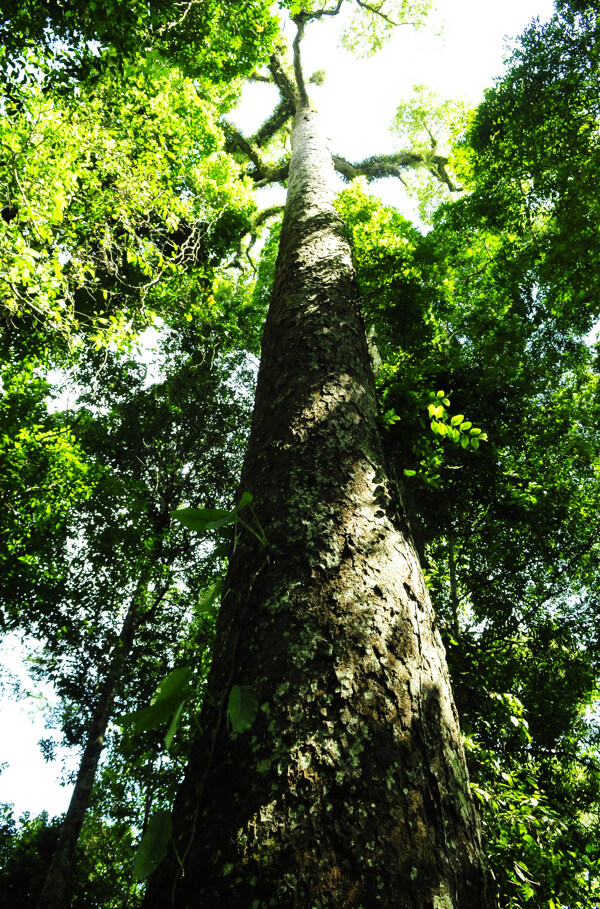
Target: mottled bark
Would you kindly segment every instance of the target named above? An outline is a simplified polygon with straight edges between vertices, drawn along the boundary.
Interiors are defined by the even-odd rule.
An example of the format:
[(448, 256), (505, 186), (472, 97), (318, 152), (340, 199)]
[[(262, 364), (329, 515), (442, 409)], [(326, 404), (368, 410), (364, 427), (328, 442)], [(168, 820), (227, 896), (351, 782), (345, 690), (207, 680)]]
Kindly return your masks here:
[[(66, 892), (75, 851), (87, 809), (105, 739), (106, 731), (113, 709), (114, 701), (120, 685), (124, 668), (132, 648), (136, 631), (145, 612), (143, 605), (146, 597), (148, 576), (140, 580), (125, 618), (102, 685), (91, 720), (81, 758), (73, 793), (61, 829), (59, 838), (36, 909), (62, 909), (66, 904)], [(153, 608), (159, 603), (166, 591), (166, 587), (153, 596)]]
[[(303, 108), (295, 117), (288, 195), (272, 299), (265, 329), (252, 430), (240, 489), (253, 492), (255, 508), (270, 545), (264, 549), (246, 532), (230, 560), (202, 726), (175, 809), (174, 848), (150, 882), (145, 909), (300, 907), (395, 907), (399, 909), (485, 909), (492, 904), (486, 890), (480, 844), (441, 639), (403, 510), (387, 473), (378, 427), (376, 396), (349, 246), (333, 205), (332, 162), (312, 111)], [(224, 711), (232, 684), (255, 686), (262, 707), (251, 730), (238, 736), (227, 731)]]

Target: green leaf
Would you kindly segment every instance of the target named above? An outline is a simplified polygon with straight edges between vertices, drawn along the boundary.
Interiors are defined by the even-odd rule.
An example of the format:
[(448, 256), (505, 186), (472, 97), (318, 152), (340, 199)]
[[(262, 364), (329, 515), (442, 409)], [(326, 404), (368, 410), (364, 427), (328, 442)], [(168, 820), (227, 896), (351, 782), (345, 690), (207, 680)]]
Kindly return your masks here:
[(252, 502), (253, 498), (252, 494), (248, 492), (244, 492), (241, 497), (240, 501), (237, 507), (236, 511), (240, 510), (244, 507)]
[(168, 722), (173, 712), (173, 703), (169, 700), (149, 705), (138, 710), (118, 717), (116, 721), (122, 727), (132, 725), (134, 732), (139, 733), (156, 728)]
[(411, 477), (416, 475), (417, 471), (414, 470), (404, 469), (404, 475), (408, 477)]
[(474, 427), (470, 429), (470, 434), (473, 436), (481, 434), (482, 430), (479, 428)]
[(469, 444), (469, 438), (465, 436), (464, 435), (461, 439), (461, 445), (464, 449), (468, 448)]
[(170, 672), (158, 685), (150, 703), (153, 705), (165, 700), (178, 696), (189, 687), (189, 683), (193, 675), (193, 670), (189, 667), (180, 667)]
[(237, 509), (230, 511), (219, 509), (210, 509), (184, 508), (171, 512), (171, 516), (188, 528), (196, 532), (204, 532), (218, 528), (226, 524), (234, 522), (237, 516)]
[(456, 415), (451, 418), (451, 423), (454, 427), (455, 426), (463, 422), (464, 418), (464, 415), (460, 414)]
[(438, 434), (440, 425), (436, 421), (432, 421), (430, 425), (431, 429), (434, 434)]
[(169, 751), (173, 741), (174, 736), (179, 725), (183, 711), (187, 702), (186, 700), (182, 700), (176, 710), (164, 738), (164, 742), (166, 750)]
[(255, 720), (258, 711), (259, 703), (256, 693), (253, 687), (248, 685), (242, 686), (233, 685), (229, 696), (227, 714), (233, 731), (237, 733), (241, 733), (249, 729)]
[(472, 426), (472, 422), (468, 421), (462, 422), (459, 428), (461, 431), (465, 432), (471, 428)]
[(167, 675), (158, 685), (149, 705), (131, 713), (120, 716), (117, 721), (122, 727), (132, 725), (136, 733), (142, 732), (156, 728), (168, 722), (179, 707), (181, 700), (186, 698), (193, 673), (192, 669), (188, 667), (180, 667)]
[(474, 449), (478, 449), (479, 445), (479, 441), (478, 438), (474, 438), (476, 437), (470, 439), (471, 443)]
[(151, 817), (137, 849), (134, 866), (134, 877), (138, 880), (144, 880), (156, 869), (166, 854), (172, 830), (172, 819), (170, 810), (162, 809)]
[(222, 585), (222, 580), (218, 579), (217, 581), (201, 592), (198, 602), (195, 607), (195, 612), (199, 615), (207, 612), (221, 593)]
[(445, 395), (444, 391), (438, 391), (436, 395), (437, 399), (441, 399), (445, 397)]

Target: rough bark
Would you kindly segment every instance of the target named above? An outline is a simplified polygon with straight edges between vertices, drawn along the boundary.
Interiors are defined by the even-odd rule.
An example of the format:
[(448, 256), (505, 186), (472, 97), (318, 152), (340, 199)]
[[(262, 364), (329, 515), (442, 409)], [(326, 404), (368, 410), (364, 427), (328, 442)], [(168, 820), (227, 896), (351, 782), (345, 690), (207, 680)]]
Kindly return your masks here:
[[(174, 848), (149, 883), (145, 909), (297, 907), (303, 909), (381, 906), (399, 909), (485, 909), (491, 905), (443, 647), (405, 516), (387, 472), (378, 427), (376, 396), (349, 246), (332, 202), (333, 165), (312, 111), (302, 108), (295, 118), (287, 202), (271, 304), (265, 328), (252, 430), (240, 488), (250, 491), (269, 544), (264, 549), (247, 533), (230, 560), (202, 726), (174, 812)], [(251, 730), (237, 736), (226, 729), (226, 703), (232, 684), (254, 686), (262, 706)]]
[[(66, 905), (66, 894), (74, 855), (94, 783), (99, 761), (104, 747), (106, 731), (125, 665), (132, 648), (135, 635), (145, 611), (143, 607), (147, 592), (148, 578), (144, 577), (139, 582), (124, 620), (91, 720), (82, 754), (74, 788), (43, 888), (37, 904), (37, 909), (57, 909)], [(159, 604), (166, 591), (166, 587), (154, 595), (152, 608)]]

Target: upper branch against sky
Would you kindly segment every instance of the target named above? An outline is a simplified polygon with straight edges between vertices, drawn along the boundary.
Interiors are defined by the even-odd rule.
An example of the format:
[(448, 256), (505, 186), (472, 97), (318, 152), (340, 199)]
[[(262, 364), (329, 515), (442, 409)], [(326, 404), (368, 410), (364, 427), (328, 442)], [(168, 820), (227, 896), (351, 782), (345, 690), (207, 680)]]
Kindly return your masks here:
[[(248, 138), (230, 122), (225, 123), (228, 150), (242, 152), (248, 161), (247, 173), (259, 188), (287, 179), (289, 154), (284, 141), (274, 145), (278, 157), (274, 160), (268, 144), (289, 132), (289, 122), (296, 111), (313, 106), (307, 90), (307, 80), (302, 63), (301, 49), (307, 23), (328, 13), (332, 15), (341, 8), (341, 2), (333, 9), (298, 13), (293, 20), (296, 31), (292, 44), (292, 66), (287, 62), (285, 49), (274, 52), (270, 57), (268, 73), (257, 73), (254, 78), (258, 82), (270, 81), (278, 88), (279, 98), (274, 109), (252, 137)], [(338, 154), (333, 156), (334, 167), (344, 180), (351, 180), (362, 175), (369, 181), (396, 176), (404, 184), (403, 172), (410, 168), (425, 168), (434, 178), (454, 193), (460, 189), (448, 169), (449, 157), (439, 152), (437, 140), (432, 139), (427, 148), (407, 148), (393, 154), (378, 154), (353, 163)], [(308, 82), (319, 82), (312, 75)]]

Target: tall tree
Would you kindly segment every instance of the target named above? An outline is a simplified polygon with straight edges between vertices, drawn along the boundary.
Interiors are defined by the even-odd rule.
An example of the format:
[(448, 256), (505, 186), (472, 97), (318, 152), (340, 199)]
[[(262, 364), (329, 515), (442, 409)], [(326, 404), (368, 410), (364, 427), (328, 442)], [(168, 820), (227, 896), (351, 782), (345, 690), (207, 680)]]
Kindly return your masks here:
[[(170, 514), (183, 500), (218, 499), (230, 488), (238, 468), (236, 441), (243, 436), (244, 414), (225, 385), (232, 363), (192, 365), (177, 346), (178, 369), (170, 368), (168, 379), (143, 389), (145, 370), (127, 361), (104, 366), (105, 392), (92, 395), (95, 417), (82, 407), (78, 429), (91, 460), (101, 467), (103, 477), (92, 495), (72, 515), (71, 544), (78, 551), (70, 557), (60, 598), (39, 622), (46, 644), (40, 664), (64, 700), (65, 731), (71, 742), (83, 745), (75, 786), (38, 906), (50, 907), (64, 904), (72, 862), (115, 704), (139, 706), (147, 690), (143, 636), (154, 623), (152, 672), (164, 673), (172, 659), (177, 659), (177, 647), (189, 620), (186, 616), (200, 586), (210, 581), (210, 557), (198, 550), (190, 552), (190, 540), (170, 524)], [(193, 473), (188, 467), (194, 455), (201, 455), (204, 469)]]
[[(218, 624), (216, 648), (198, 737), (175, 809), (173, 848), (149, 884), (146, 907), (208, 905), (355, 906), (375, 904), (406, 907), (492, 905), (441, 640), (405, 514), (383, 453), (374, 384), (350, 250), (333, 198), (333, 162), (306, 92), (299, 47), (308, 13), (297, 15), (293, 79), (275, 55), (270, 69), (294, 115), (288, 192), (270, 307), (264, 332), (251, 435), (242, 473), (241, 490), (253, 494), (255, 511), (268, 541), (264, 549), (253, 535), (243, 535), (231, 555)], [(234, 685), (237, 697), (257, 698), (261, 706), (250, 733), (228, 730), (226, 719)]]

